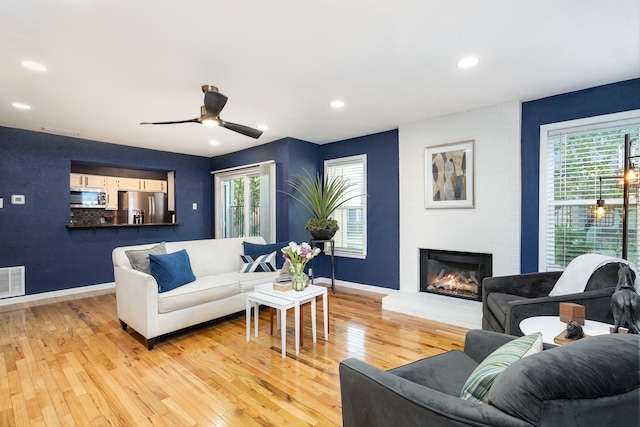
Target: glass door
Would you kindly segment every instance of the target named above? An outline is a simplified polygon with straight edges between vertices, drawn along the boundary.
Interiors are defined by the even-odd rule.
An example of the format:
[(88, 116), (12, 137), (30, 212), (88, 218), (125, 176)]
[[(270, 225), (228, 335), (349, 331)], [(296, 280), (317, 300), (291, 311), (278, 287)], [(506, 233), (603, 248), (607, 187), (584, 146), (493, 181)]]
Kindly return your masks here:
[(275, 195), (272, 186), (271, 172), (270, 167), (257, 166), (216, 174), (215, 179), (216, 197), (215, 201), (216, 223), (216, 238), (223, 238), (261, 236), (268, 242), (272, 241), (275, 233), (275, 226), (271, 223), (275, 216), (271, 213)]

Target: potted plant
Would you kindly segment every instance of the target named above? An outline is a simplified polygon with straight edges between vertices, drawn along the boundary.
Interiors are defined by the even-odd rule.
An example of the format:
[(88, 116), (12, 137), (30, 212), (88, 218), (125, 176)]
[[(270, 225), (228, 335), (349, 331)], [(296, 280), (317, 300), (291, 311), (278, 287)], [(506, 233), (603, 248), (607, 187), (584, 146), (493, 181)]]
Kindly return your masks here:
[(295, 190), (296, 195), (282, 191), (286, 194), (301, 203), (312, 215), (305, 227), (315, 239), (331, 239), (339, 228), (337, 221), (330, 217), (336, 209), (351, 199), (362, 196), (360, 194), (356, 195), (348, 196), (351, 185), (340, 176), (329, 177), (325, 176), (323, 180), (318, 172), (314, 178), (307, 170), (303, 169), (305, 173), (304, 175), (295, 174), (294, 179), (285, 181)]

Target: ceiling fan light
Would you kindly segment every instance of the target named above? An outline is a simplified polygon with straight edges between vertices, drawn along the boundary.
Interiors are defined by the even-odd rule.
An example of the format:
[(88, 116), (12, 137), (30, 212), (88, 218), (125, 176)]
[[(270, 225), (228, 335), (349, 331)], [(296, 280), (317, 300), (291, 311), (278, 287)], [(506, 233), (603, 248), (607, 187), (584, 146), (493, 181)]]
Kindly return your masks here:
[(219, 123), (216, 118), (206, 117), (202, 119), (201, 123), (204, 125), (213, 127), (214, 126), (218, 126), (219, 124)]

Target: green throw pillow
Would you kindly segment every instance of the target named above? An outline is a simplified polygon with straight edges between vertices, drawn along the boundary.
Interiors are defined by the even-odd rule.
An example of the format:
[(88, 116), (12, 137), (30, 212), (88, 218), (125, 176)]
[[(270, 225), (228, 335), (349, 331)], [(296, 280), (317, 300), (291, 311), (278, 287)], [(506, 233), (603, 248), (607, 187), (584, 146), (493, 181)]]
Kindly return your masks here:
[(475, 402), (481, 402), (495, 380), (502, 371), (515, 362), (526, 356), (542, 351), (543, 346), (541, 333), (540, 332), (517, 338), (507, 343), (497, 349), (478, 365), (467, 380), (461, 391), (460, 398)]

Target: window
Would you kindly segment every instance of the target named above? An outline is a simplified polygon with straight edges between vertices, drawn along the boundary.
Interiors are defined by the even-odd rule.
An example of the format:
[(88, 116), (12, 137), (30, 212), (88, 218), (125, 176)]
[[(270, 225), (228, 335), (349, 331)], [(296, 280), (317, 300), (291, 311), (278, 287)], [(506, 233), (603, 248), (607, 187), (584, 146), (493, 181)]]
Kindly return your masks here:
[(350, 185), (346, 198), (356, 195), (361, 195), (347, 201), (333, 213), (332, 218), (338, 221), (339, 229), (334, 237), (336, 255), (357, 258), (366, 258), (366, 244), (367, 230), (366, 221), (367, 217), (366, 204), (367, 194), (366, 177), (366, 155), (355, 156), (335, 159), (325, 161), (324, 168), (325, 177), (340, 176)]
[[(631, 156), (640, 155), (637, 142), (640, 128), (640, 111), (635, 111), (543, 126), (541, 127), (540, 198), (540, 271), (564, 269), (573, 258), (585, 253), (596, 253), (617, 257), (622, 255), (623, 194), (621, 177), (624, 166), (624, 135), (630, 133), (631, 145)], [(631, 264), (636, 264), (638, 257), (638, 219), (637, 215), (638, 183), (637, 179), (630, 183), (628, 249), (628, 257)], [(595, 204), (601, 193), (605, 201), (606, 213), (604, 218), (597, 218), (595, 214)]]
[(214, 172), (215, 198), (215, 232), (216, 238), (223, 238), (257, 236), (261, 236), (268, 242), (275, 242), (275, 162), (266, 163), (227, 170)]

